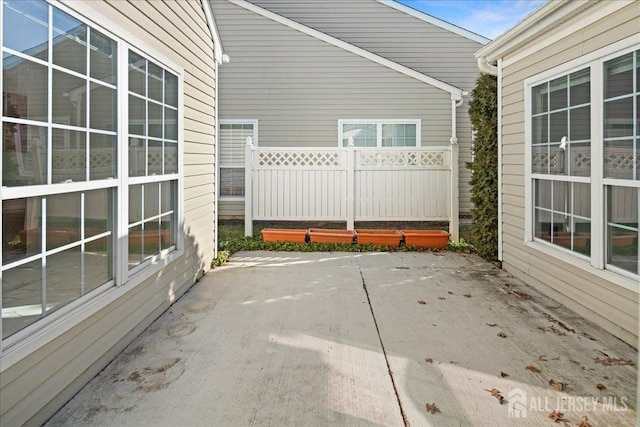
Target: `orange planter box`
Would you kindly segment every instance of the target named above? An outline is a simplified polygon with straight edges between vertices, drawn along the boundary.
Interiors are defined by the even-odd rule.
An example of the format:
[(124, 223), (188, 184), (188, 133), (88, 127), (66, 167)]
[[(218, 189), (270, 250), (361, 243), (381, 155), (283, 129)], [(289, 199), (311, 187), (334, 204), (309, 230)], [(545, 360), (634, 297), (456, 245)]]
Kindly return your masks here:
[(272, 229), (266, 228), (262, 230), (262, 236), (264, 242), (283, 242), (302, 243), (306, 242), (307, 233), (307, 229)]
[(310, 242), (315, 243), (341, 243), (352, 244), (354, 239), (355, 234), (354, 231), (348, 230), (320, 229), (315, 228), (311, 228), (309, 231)]
[(395, 230), (364, 229), (356, 229), (356, 238), (358, 244), (371, 244), (391, 246), (399, 246), (402, 238), (402, 232)]
[(407, 246), (411, 246), (436, 249), (441, 249), (447, 247), (449, 239), (449, 233), (443, 230), (401, 230), (405, 238), (405, 243)]

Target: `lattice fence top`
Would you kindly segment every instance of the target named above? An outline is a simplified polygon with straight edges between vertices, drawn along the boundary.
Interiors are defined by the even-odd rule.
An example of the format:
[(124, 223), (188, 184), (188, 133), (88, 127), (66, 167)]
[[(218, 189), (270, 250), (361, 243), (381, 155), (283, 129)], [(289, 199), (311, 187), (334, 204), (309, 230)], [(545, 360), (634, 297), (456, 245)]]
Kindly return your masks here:
[[(629, 151), (605, 151), (605, 162), (607, 168), (613, 170), (624, 171), (633, 170), (634, 166), (634, 158), (633, 153), (630, 149)], [(636, 163), (640, 162), (640, 155), (637, 155)]]
[(381, 151), (361, 151), (359, 154), (359, 166), (364, 167), (412, 167), (435, 166), (448, 166), (449, 160), (446, 151), (389, 151), (385, 152)]
[(546, 152), (534, 152), (532, 156), (532, 166), (536, 169), (551, 167), (549, 168), (554, 169), (562, 167), (562, 162), (561, 157), (558, 152), (552, 153), (550, 154)]
[(343, 163), (344, 152), (328, 151), (259, 151), (257, 158), (257, 166), (262, 167), (341, 167)]

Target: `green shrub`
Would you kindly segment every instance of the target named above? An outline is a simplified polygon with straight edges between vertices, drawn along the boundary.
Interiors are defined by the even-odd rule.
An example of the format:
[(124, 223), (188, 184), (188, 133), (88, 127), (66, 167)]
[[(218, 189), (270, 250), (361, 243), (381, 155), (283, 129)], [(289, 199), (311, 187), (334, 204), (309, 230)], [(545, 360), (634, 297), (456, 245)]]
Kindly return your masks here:
[(471, 200), (474, 205), (471, 212), (472, 216), (471, 235), (475, 250), (483, 258), (492, 261), (497, 259), (498, 241), (498, 175), (497, 82), (496, 77), (488, 74), (482, 74), (478, 79), (475, 87), (471, 94), (471, 99), (469, 111), (472, 127), (475, 134), (474, 145), (474, 160), (466, 164), (472, 172), (471, 185)]

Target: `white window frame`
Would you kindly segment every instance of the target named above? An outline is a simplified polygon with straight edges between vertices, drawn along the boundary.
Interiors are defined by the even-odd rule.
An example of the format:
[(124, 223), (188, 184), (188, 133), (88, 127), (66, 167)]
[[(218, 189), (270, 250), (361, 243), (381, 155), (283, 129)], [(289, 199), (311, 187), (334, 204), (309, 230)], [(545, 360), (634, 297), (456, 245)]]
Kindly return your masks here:
[[(609, 60), (640, 49), (640, 34), (636, 34), (581, 57), (558, 66), (524, 80), (524, 101), (525, 157), (524, 161), (525, 191), (525, 213), (524, 244), (528, 247), (550, 254), (562, 261), (582, 269), (603, 279), (618, 284), (627, 289), (640, 293), (640, 283), (638, 283), (638, 275), (606, 264), (605, 248), (605, 185), (614, 185), (621, 181), (603, 178), (603, 64)], [(538, 85), (583, 69), (590, 68), (591, 90), (591, 174), (590, 178), (591, 192), (591, 257), (581, 256), (561, 247), (534, 238), (534, 221), (533, 208), (534, 204), (533, 181), (538, 175), (532, 173), (532, 120), (532, 89)], [(563, 177), (563, 180), (581, 182), (578, 177)], [(640, 181), (634, 181), (632, 185), (640, 188)], [(545, 179), (553, 180), (553, 175), (546, 175)]]
[[(67, 331), (153, 276), (169, 264), (185, 255), (183, 225), (184, 219), (184, 69), (146, 43), (134, 36), (129, 29), (110, 21), (89, 6), (80, 2), (66, 4), (56, 0), (44, 0), (48, 3), (116, 41), (118, 58), (116, 103), (117, 107), (116, 128), (117, 160), (117, 178), (103, 180), (55, 184), (55, 186), (35, 185), (24, 187), (0, 187), (0, 213), (2, 206), (2, 200), (17, 197), (18, 191), (21, 198), (112, 188), (116, 190), (112, 233), (114, 250), (112, 261), (114, 265), (114, 279), (98, 287), (85, 295), (70, 302), (59, 309), (4, 339), (1, 334), (2, 320), (0, 315), (0, 356), (7, 367), (34, 351), (41, 345)], [(177, 180), (176, 213), (174, 228), (177, 244), (147, 259), (133, 270), (128, 270), (128, 190), (129, 186), (128, 163), (128, 53), (130, 49), (178, 76), (178, 174), (162, 175), (161, 181)], [(138, 177), (138, 182), (158, 182), (157, 177)], [(50, 135), (52, 123), (45, 123)], [(2, 8), (0, 4), (0, 23), (2, 19)], [(0, 290), (0, 307), (3, 298)], [(0, 221), (0, 236), (2, 231), (2, 226)], [(44, 123), (35, 123), (41, 127)]]
[[(258, 147), (259, 143), (258, 137), (259, 135), (259, 120), (255, 119), (222, 119), (218, 121), (217, 135), (221, 136), (220, 130), (222, 125), (245, 124), (249, 124), (253, 126), (253, 130), (252, 143), (253, 147)], [(244, 201), (246, 196), (235, 196), (221, 195), (220, 182), (220, 170), (226, 168), (232, 168), (236, 169), (241, 166), (223, 166), (220, 161), (218, 161), (217, 176), (217, 192), (220, 196), (217, 198), (221, 201)], [(245, 157), (245, 163), (242, 167), (246, 168), (247, 159)], [(219, 136), (218, 141), (220, 146), (220, 137)], [(221, 158), (221, 153), (219, 153), (219, 158)]]
[(377, 134), (376, 132), (377, 142), (376, 147), (368, 147), (371, 148), (397, 149), (406, 148), (411, 148), (409, 147), (382, 147), (382, 125), (387, 124), (412, 124), (416, 125), (416, 147), (421, 147), (421, 119), (338, 119), (338, 147), (344, 148), (343, 143), (343, 128), (345, 124), (375, 124), (377, 127)]

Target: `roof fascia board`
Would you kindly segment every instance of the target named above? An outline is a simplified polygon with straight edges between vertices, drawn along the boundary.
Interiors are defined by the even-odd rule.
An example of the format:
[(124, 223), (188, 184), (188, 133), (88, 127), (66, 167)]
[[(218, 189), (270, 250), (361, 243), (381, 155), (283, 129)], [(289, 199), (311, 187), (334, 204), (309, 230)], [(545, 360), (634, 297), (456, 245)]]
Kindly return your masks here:
[(223, 48), (220, 36), (214, 19), (209, 0), (201, 0), (201, 4), (205, 15), (206, 21), (210, 31), (212, 39), (214, 43), (214, 55), (215, 59), (218, 63), (222, 63), (223, 59)]
[[(601, 0), (553, 0), (548, 2), (530, 14), (513, 27), (479, 50), (475, 54), (476, 58), (480, 58), (484, 57), (489, 62), (502, 58), (536, 38), (556, 27), (571, 17), (577, 14), (599, 2)], [(634, 0), (622, 0), (621, 3), (628, 3)]]
[(244, 0), (229, 0), (229, 2), (252, 12), (308, 35), (332, 45), (396, 71), (440, 89), (451, 94), (451, 99), (458, 100), (462, 99), (463, 91), (460, 89), (449, 84), (377, 55), (375, 54), (304, 25), (272, 12)]
[(439, 19), (428, 14), (400, 3), (394, 0), (375, 0), (380, 3), (404, 13), (421, 20), (476, 42), (485, 45), (492, 40), (443, 20)]

